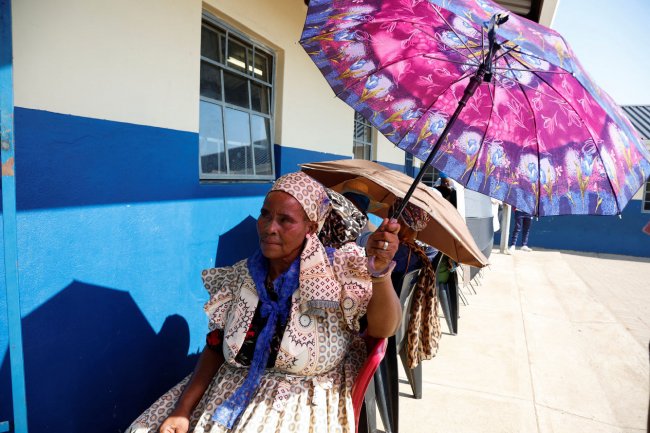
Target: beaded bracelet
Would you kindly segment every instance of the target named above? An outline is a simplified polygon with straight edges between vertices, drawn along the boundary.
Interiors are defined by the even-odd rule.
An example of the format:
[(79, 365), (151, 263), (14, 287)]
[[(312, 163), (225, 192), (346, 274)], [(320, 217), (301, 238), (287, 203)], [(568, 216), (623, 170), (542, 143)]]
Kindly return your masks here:
[(397, 263), (393, 260), (381, 271), (376, 270), (374, 262), (375, 256), (371, 256), (368, 261), (368, 270), (372, 278), (375, 279), (382, 278), (386, 276), (391, 274)]

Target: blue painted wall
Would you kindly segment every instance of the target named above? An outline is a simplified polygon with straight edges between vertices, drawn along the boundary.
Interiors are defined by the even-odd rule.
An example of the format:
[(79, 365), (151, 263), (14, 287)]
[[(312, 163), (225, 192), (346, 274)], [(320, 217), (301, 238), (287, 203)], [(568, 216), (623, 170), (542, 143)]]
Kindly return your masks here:
[[(644, 234), (641, 230), (650, 219), (650, 214), (641, 213), (641, 200), (631, 200), (622, 213), (622, 218), (611, 216), (570, 216), (544, 217), (537, 220), (533, 219), (528, 246), (552, 249), (603, 253), (645, 257), (650, 257), (650, 236)], [(495, 245), (499, 244), (500, 232), (496, 232), (495, 237)], [(512, 220), (510, 234), (514, 226)], [(521, 243), (521, 236), (518, 242)]]
[[(257, 244), (254, 218), (271, 183), (200, 184), (198, 170), (198, 134), (17, 108), (15, 113), (18, 226), (18, 239), (29, 427), (34, 432), (120, 432), (159, 395), (191, 371), (197, 352), (202, 348), (207, 322), (201, 309), (207, 297), (200, 281), (200, 270), (216, 265), (227, 265), (247, 256)], [(0, 293), (0, 420), (11, 419), (11, 409), (4, 290)], [(337, 155), (276, 147), (276, 165), (281, 173), (295, 171), (297, 163), (341, 158)]]

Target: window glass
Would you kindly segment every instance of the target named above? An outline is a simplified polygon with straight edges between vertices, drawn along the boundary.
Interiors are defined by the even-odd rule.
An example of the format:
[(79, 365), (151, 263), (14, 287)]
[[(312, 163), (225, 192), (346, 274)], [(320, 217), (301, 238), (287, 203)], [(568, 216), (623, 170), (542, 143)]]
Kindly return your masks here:
[(268, 56), (264, 53), (260, 53), (258, 50), (255, 55), (254, 64), (254, 77), (265, 81), (270, 83), (269, 62)]
[(230, 108), (225, 108), (225, 127), (228, 156), (229, 168), (231, 174), (252, 174), (252, 158), (250, 132), (250, 124), (249, 115), (248, 113)]
[(236, 74), (224, 71), (224, 82), (225, 102), (245, 108), (249, 108), (248, 79)]
[(246, 73), (247, 69), (247, 50), (245, 46), (237, 41), (231, 38), (228, 42), (228, 49), (227, 66), (240, 71)]
[(372, 138), (372, 127), (369, 121), (366, 120), (362, 115), (355, 111), (353, 142), (353, 158), (360, 159), (372, 160), (372, 149), (373, 145)]
[(201, 101), (200, 106), (200, 116), (199, 149), (201, 168), (202, 172), (207, 173), (227, 173), (226, 160), (223, 133), (223, 119), (221, 106), (209, 102)]
[(200, 175), (202, 180), (273, 180), (275, 176), (273, 158), (273, 81), (271, 75), (274, 59), (273, 52), (249, 39), (244, 35), (220, 22), (205, 12), (201, 37), (199, 156)]
[(222, 62), (221, 53), (219, 49), (219, 33), (212, 28), (207, 26), (203, 26), (201, 36), (201, 56), (206, 57), (216, 62)]
[(270, 109), (269, 105), (268, 88), (269, 87), (253, 82), (251, 84), (251, 101), (252, 109), (259, 112), (263, 113), (268, 114)]
[(273, 147), (270, 138), (270, 124), (269, 119), (253, 114), (251, 127), (256, 169), (258, 174), (272, 174), (272, 165), (271, 152)]
[(219, 68), (205, 61), (201, 61), (201, 67), (200, 90), (200, 95), (210, 98), (218, 100), (222, 99), (221, 77)]

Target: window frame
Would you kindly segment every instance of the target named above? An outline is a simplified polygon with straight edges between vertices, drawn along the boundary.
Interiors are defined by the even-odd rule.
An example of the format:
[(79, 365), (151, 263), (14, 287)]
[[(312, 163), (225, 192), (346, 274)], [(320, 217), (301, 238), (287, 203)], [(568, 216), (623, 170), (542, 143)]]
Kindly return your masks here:
[[(375, 156), (375, 131), (373, 125), (359, 113), (356, 111), (354, 112), (353, 135), (353, 146), (352, 153), (354, 159), (361, 159), (356, 157), (355, 153), (355, 149), (360, 143), (366, 150), (366, 145), (369, 149), (369, 153), (368, 158), (362, 158), (370, 161), (374, 160)], [(364, 128), (368, 128), (370, 133), (370, 141), (368, 142), (362, 139), (357, 139), (356, 130), (357, 132), (357, 125), (358, 123), (362, 124)]]
[(644, 213), (650, 213), (650, 179), (648, 179), (644, 184), (644, 188), (643, 195), (641, 198), (641, 212)]
[[(201, 32), (205, 26), (210, 27), (218, 34), (218, 51), (224, 54), (223, 63), (204, 56), (200, 51), (199, 59), (200, 65), (204, 62), (219, 69), (221, 101), (199, 94), (199, 114), (202, 101), (215, 105), (221, 109), (223, 142), (226, 170), (230, 172), (230, 161), (228, 155), (228, 146), (225, 117), (227, 107), (248, 114), (248, 132), (250, 139), (250, 150), (252, 161), (252, 174), (213, 173), (203, 173), (202, 168), (200, 147), (198, 158), (199, 181), (203, 183), (216, 183), (231, 182), (262, 183), (271, 182), (276, 179), (275, 158), (274, 152), (275, 142), (275, 111), (277, 54), (273, 49), (216, 17), (207, 11), (203, 11), (201, 22)], [(228, 65), (228, 42), (232, 36), (237, 43), (243, 42), (249, 45), (245, 47), (253, 57), (254, 62), (256, 52), (262, 52), (270, 58), (272, 65), (267, 65), (271, 78), (268, 82), (258, 78), (254, 74), (248, 74)], [(252, 114), (269, 120), (269, 154), (270, 174), (256, 174), (257, 166), (255, 162), (255, 148), (253, 140), (253, 127)], [(245, 79), (248, 87), (248, 108), (226, 102), (224, 71)], [(252, 91), (251, 83), (257, 83), (270, 91), (268, 114), (252, 110)], [(199, 140), (201, 129), (201, 121), (199, 117)], [(223, 42), (219, 35), (224, 34)], [(222, 50), (222, 42), (226, 45)]]

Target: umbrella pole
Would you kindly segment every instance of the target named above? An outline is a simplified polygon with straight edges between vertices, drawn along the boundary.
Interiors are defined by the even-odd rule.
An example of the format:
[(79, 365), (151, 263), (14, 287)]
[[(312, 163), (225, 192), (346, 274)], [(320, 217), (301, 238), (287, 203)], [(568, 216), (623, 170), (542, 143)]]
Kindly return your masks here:
[[(491, 17), (488, 32), (488, 52), (474, 75), (472, 76), (456, 109), (434, 146), (424, 163), (423, 168), (426, 168), (432, 161), (442, 143), (446, 138), (450, 130), (468, 101), (483, 81), (491, 82), (492, 76), (492, 66), (493, 58), (499, 46), (496, 42), (495, 36), (497, 27), (508, 20), (508, 14), (496, 14)], [(408, 191), (399, 207), (396, 209), (391, 217), (397, 219), (401, 214), (417, 186), (424, 174), (424, 170), (421, 169)]]
[(391, 217), (397, 219), (405, 208), (409, 200), (425, 173), (424, 169), (431, 163), (439, 148), (442, 143), (446, 138), (451, 128), (459, 116), (469, 99), (484, 80), (488, 67), (483, 62), (473, 77), (472, 76), (456, 109), (434, 146), (415, 179), (402, 201), (399, 207), (396, 209)]

